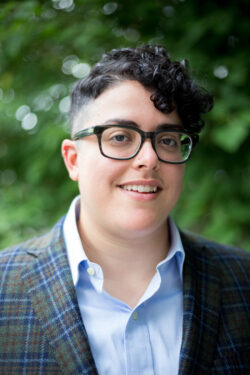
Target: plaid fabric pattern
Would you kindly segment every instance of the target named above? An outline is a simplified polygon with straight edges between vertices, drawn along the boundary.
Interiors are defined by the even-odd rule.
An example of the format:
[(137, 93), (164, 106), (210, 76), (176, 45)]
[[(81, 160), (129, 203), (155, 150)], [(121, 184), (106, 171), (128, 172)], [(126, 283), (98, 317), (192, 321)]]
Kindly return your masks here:
[(0, 252), (0, 294), (1, 298), (0, 309), (0, 374), (8, 375), (27, 374), (33, 375), (42, 374), (84, 374), (93, 375), (97, 373), (88, 343), (86, 334), (78, 308), (76, 295), (72, 281), (62, 235), (62, 222), (60, 221), (50, 233), (40, 238), (36, 238), (9, 250)]
[[(7, 375), (30, 374), (59, 374), (72, 375), (84, 374), (93, 375), (97, 373), (90, 350), (86, 333), (79, 310), (65, 250), (62, 232), (62, 219), (50, 232), (39, 238), (35, 238), (16, 247), (0, 252), (0, 374)], [(183, 298), (184, 304), (183, 339), (180, 361), (179, 375), (217, 375), (245, 375), (250, 374), (249, 305), (249, 254), (240, 250), (227, 248), (189, 234), (181, 233), (185, 252)]]
[(182, 240), (186, 255), (184, 270), (183, 300), (184, 304), (183, 329), (183, 339), (180, 362), (180, 375), (188, 374), (209, 375), (221, 374), (226, 375), (245, 375), (250, 374), (250, 298), (250, 280), (249, 276), (250, 264), (250, 254), (242, 250), (215, 244), (195, 235), (181, 233)]

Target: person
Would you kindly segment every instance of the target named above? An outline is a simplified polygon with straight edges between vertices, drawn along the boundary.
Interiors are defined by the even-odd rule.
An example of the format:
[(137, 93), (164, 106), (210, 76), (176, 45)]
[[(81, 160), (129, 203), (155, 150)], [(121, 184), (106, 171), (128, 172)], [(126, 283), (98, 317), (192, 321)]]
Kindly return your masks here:
[(249, 374), (249, 280), (249, 254), (245, 251), (214, 243), (179, 229), (170, 215), (180, 196), (186, 163), (199, 139), (199, 134), (204, 124), (202, 115), (213, 107), (213, 97), (191, 79), (186, 62), (173, 62), (164, 46), (143, 45), (135, 48), (124, 48), (110, 51), (93, 67), (89, 75), (76, 84), (71, 94), (71, 139), (65, 139), (62, 144), (62, 154), (70, 178), (78, 183), (80, 195), (74, 199), (66, 216), (60, 220), (50, 232), (3, 251), (0, 255), (1, 283), (0, 326), (0, 374), (87, 374), (130, 375)]

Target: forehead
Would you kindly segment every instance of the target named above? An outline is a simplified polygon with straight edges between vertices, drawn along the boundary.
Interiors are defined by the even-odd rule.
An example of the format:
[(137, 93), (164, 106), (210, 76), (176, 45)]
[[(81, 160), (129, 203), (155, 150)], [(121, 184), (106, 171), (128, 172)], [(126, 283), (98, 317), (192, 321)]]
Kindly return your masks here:
[(79, 130), (88, 127), (107, 123), (118, 122), (115, 120), (119, 119), (136, 122), (140, 127), (151, 125), (153, 128), (160, 124), (165, 123), (182, 124), (176, 110), (168, 114), (165, 114), (157, 109), (151, 99), (152, 91), (146, 88), (136, 81), (123, 81), (111, 86), (95, 99), (86, 104), (76, 117), (74, 126)]

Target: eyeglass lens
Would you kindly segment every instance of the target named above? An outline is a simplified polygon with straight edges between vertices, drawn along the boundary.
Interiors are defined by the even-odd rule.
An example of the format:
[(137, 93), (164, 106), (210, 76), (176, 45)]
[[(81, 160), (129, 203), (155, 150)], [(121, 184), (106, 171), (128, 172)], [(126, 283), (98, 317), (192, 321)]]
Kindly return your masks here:
[[(102, 151), (106, 156), (121, 159), (126, 159), (134, 156), (140, 147), (142, 139), (140, 133), (136, 131), (137, 130), (115, 127), (111, 127), (104, 130), (101, 139)], [(186, 134), (177, 132), (162, 131), (156, 135), (154, 140), (156, 152), (159, 158), (165, 161), (174, 162), (181, 162), (186, 160), (189, 156), (191, 151), (192, 145), (191, 137)]]

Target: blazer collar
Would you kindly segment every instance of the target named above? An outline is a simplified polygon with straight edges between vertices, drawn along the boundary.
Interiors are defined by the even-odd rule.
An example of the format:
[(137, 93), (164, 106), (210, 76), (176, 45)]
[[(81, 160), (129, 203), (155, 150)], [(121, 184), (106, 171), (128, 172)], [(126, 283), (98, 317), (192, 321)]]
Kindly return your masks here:
[(218, 268), (211, 255), (211, 250), (204, 240), (197, 237), (181, 233), (182, 242), (184, 247), (186, 256), (184, 265), (183, 276), (183, 337), (181, 350), (179, 375), (200, 374), (210, 374), (216, 343), (219, 321), (220, 295), (220, 277)]
[(52, 230), (49, 234), (35, 240), (30, 241), (27, 250), (31, 257), (31, 260), (22, 273), (22, 277), (26, 286), (33, 308), (38, 318), (57, 361), (63, 373), (68, 375), (77, 374), (97, 374), (97, 372), (88, 342), (87, 335), (82, 321), (72, 280), (65, 247), (62, 231), (62, 226), (63, 220), (61, 220)]

